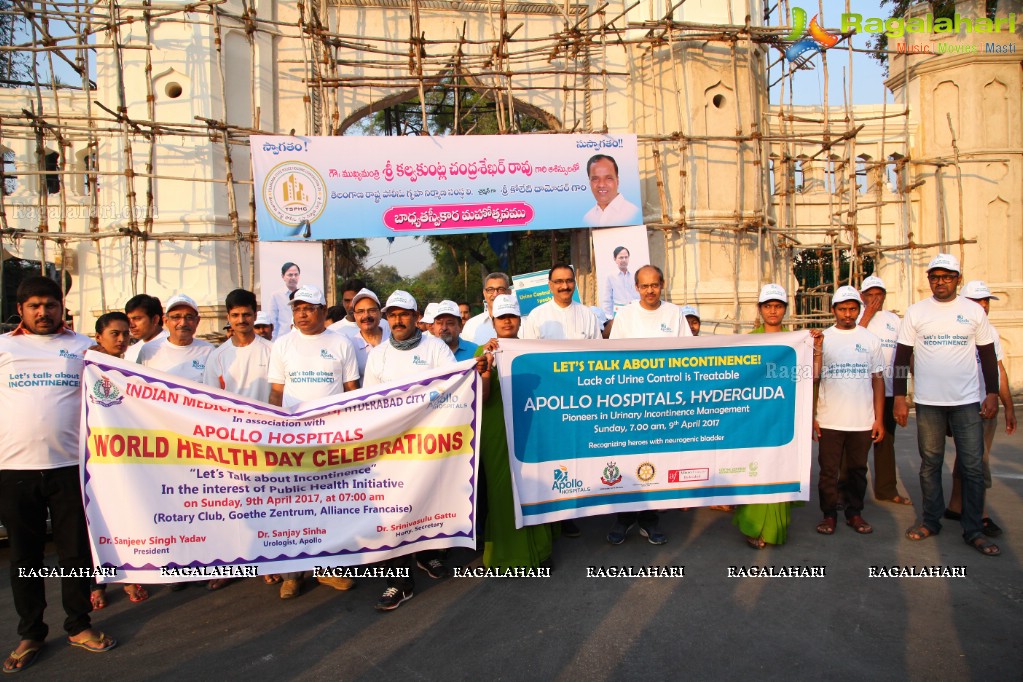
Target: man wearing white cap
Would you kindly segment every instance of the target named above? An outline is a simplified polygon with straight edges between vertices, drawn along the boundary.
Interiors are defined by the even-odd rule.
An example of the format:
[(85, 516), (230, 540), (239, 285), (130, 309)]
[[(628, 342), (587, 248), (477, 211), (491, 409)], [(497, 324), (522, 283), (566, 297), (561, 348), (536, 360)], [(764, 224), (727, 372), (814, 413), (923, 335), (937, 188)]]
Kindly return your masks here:
[(168, 337), (161, 339), (155, 339), (146, 343), (139, 354), (138, 363), (142, 365), (167, 372), (176, 376), (202, 383), (207, 359), (215, 347), (208, 342), (194, 337), (201, 318), (195, 301), (187, 295), (177, 294), (167, 301), (164, 317), (164, 325), (168, 332)]
[(697, 308), (691, 305), (686, 305), (681, 308), (681, 313), (685, 318), (691, 332), (692, 336), (699, 336), (701, 325), (701, 319)]
[(433, 312), (433, 321), (431, 325), (431, 333), (445, 343), (454, 355), (456, 361), (460, 361), (473, 358), (478, 344), (459, 338), (462, 327), (461, 315), (457, 304), (450, 300), (444, 300), (437, 304)]
[(260, 311), (256, 315), (253, 327), (256, 335), (261, 337), (269, 341), (273, 341), (273, 330), (274, 326), (268, 314), (264, 311)]
[[(862, 306), (861, 296), (853, 286), (841, 286), (834, 294), (831, 306), (836, 322), (815, 339), (816, 379), (819, 389), (816, 394), (812, 437), (819, 442), (819, 501), (824, 517), (817, 527), (818, 533), (832, 535), (837, 525), (837, 512), (841, 494), (847, 525), (860, 534), (869, 534), (874, 530), (862, 517), (870, 445), (883, 439), (884, 379), (884, 361), (880, 339), (856, 323)], [(840, 474), (844, 484), (839, 487)]]
[[(660, 300), (664, 282), (662, 271), (657, 266), (645, 265), (637, 270), (634, 276), (634, 287), (638, 291), (639, 299), (617, 309), (610, 335), (610, 340), (693, 336), (681, 313), (681, 309), (674, 304)], [(667, 537), (659, 528), (659, 516), (657, 510), (648, 509), (638, 512), (622, 512), (617, 514), (616, 520), (605, 539), (614, 546), (624, 542), (630, 529), (638, 523), (639, 533), (652, 544), (658, 545), (667, 543)]]
[(469, 319), (464, 325), (461, 335), (465, 340), (479, 344), (484, 343), (495, 336), (494, 326), (492, 320), (491, 309), (493, 302), (497, 296), (511, 293), (511, 280), (507, 274), (500, 272), (493, 272), (486, 276), (483, 283), (484, 309), (481, 313)]
[[(383, 342), (370, 351), (362, 386), (368, 387), (410, 377), (426, 370), (455, 363), (455, 358), (448, 346), (441, 340), (420, 330), (417, 325), (419, 318), (417, 303), (410, 293), (398, 289), (388, 297), (383, 312), (390, 326), (391, 335), (387, 342)], [(414, 595), (414, 579), (410, 573), (408, 578), (392, 577), (387, 579), (387, 587), (376, 604), (377, 609), (383, 611), (393, 610)], [(448, 575), (442, 550), (429, 550), (416, 553), (416, 564), (432, 578), (439, 579)], [(385, 566), (401, 568), (407, 565), (407, 559), (400, 557), (383, 562)]]
[[(900, 329), (894, 364), (894, 415), (898, 425), (905, 426), (908, 420), (907, 381), (911, 359), (913, 367), (918, 443), (921, 460), (920, 478), (923, 500), (923, 522), (906, 532), (907, 538), (918, 541), (939, 533), (945, 507), (941, 480), (947, 431), (951, 431), (955, 443), (963, 489), (961, 521), (964, 541), (985, 556), (1000, 555), (1000, 549), (984, 537), (982, 521), (985, 491), (982, 468), (983, 446), (983, 419), (997, 414), (998, 394), (998, 371), (994, 345), (994, 332), (981, 307), (956, 294), (961, 269), (957, 258), (949, 254), (939, 254), (928, 264), (927, 275), (932, 297), (909, 306)], [(981, 384), (976, 367), (978, 352), (983, 378)], [(981, 386), (985, 387), (983, 400), (978, 403)]]
[(865, 328), (880, 339), (885, 363), (884, 379), (885, 389), (885, 401), (883, 418), (884, 438), (873, 446), (874, 457), (873, 494), (878, 501), (907, 505), (911, 504), (910, 497), (898, 494), (894, 441), (896, 425), (893, 413), (894, 400), (893, 387), (893, 362), (901, 321), (895, 313), (883, 309), (886, 298), (885, 282), (875, 274), (863, 280), (860, 290), (863, 303), (858, 325)]
[[(292, 309), (294, 331), (278, 338), (271, 349), (268, 376), (270, 387), (268, 402), (277, 406), (291, 407), (305, 401), (313, 400), (358, 389), (360, 376), (354, 350), (347, 337), (326, 328), (326, 302), (322, 291), (315, 286), (303, 285), (295, 291), (289, 303)], [(282, 574), (280, 597), (286, 599), (297, 597), (301, 590), (304, 572)], [(339, 590), (347, 590), (354, 586), (354, 580), (344, 577), (317, 577), (317, 581)]]
[[(1009, 382), (1003, 361), (1004, 357), (998, 332), (992, 324), (994, 335), (994, 344), (999, 373), (999, 397), (1005, 409), (1006, 434), (1010, 435), (1014, 433), (1016, 428), (1016, 419)], [(993, 295), (986, 283), (980, 280), (974, 280), (966, 283), (960, 293), (962, 297), (972, 300), (982, 307), (989, 316), (990, 300), (1000, 300)], [(997, 413), (983, 420), (984, 430), (984, 448), (982, 464), (985, 488), (989, 489), (992, 484), (989, 463), (989, 457), (994, 435), (997, 429)], [(945, 518), (956, 520), (961, 516), (961, 480), (957, 466), (953, 466), (953, 486)], [(1002, 533), (1001, 529), (985, 512), (982, 517), (983, 531), (989, 537), (997, 537)], [(977, 399), (981, 400), (985, 396), (979, 394)], [(979, 355), (978, 357), (978, 373), (980, 373)], [(981, 394), (986, 390), (982, 388)]]
[(346, 333), (354, 348), (358, 364), (360, 375), (364, 377), (369, 354), (371, 350), (389, 338), (389, 329), (386, 324), (382, 322), (382, 314), (379, 299), (376, 294), (367, 288), (362, 288), (353, 298), (350, 304), (352, 311), (355, 328), (349, 327), (340, 333)]
[(426, 333), (433, 334), (433, 325), (438, 304), (433, 302), (427, 304), (420, 317), (417, 326), (422, 332)]
[(602, 339), (595, 315), (588, 307), (576, 302), (572, 299), (576, 286), (575, 274), (572, 266), (565, 264), (556, 264), (549, 272), (549, 288), (554, 298), (537, 307), (528, 315), (521, 328), (520, 335), (522, 339)]

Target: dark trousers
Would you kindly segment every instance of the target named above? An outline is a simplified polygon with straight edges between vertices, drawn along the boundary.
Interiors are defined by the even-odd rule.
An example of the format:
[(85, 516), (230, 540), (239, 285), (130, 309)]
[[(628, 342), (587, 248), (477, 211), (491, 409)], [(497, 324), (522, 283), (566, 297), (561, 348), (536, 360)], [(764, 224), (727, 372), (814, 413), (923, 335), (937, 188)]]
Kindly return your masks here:
[[(871, 442), (871, 431), (843, 431), (822, 428), (818, 444), (819, 480), (818, 486), (820, 506), (825, 517), (837, 517), (837, 507), (841, 496), (847, 520), (861, 514), (863, 510), (868, 458)], [(839, 486), (840, 473), (843, 481), (840, 491)]]
[[(8, 531), (10, 546), (10, 571), (14, 605), (19, 618), (18, 633), (21, 639), (43, 642), (49, 631), (42, 617), (46, 606), (44, 579), (40, 577), (19, 577), (19, 569), (39, 569), (43, 567), (47, 513), (49, 509), (59, 566), (64, 569), (88, 569), (92, 564), (77, 465), (47, 470), (0, 470), (0, 520)], [(90, 577), (61, 578), (62, 605), (66, 615), (63, 627), (70, 637), (90, 628)]]
[(638, 512), (622, 512), (617, 514), (617, 521), (625, 526), (629, 526), (638, 521), (641, 527), (646, 527), (657, 526), (659, 519), (659, 513), (655, 510), (643, 510)]
[(894, 397), (886, 397), (884, 406), (883, 423), (885, 430), (885, 435), (882, 441), (873, 445), (874, 461), (873, 490), (875, 499), (882, 500), (889, 500), (898, 495), (894, 443), (894, 434), (897, 426), (893, 414)]

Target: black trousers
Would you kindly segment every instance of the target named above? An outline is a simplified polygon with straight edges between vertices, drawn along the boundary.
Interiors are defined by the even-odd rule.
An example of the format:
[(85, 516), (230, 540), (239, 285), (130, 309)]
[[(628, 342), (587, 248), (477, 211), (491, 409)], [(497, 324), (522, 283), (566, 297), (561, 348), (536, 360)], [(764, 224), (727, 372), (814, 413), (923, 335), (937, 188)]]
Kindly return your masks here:
[[(92, 562), (77, 465), (46, 470), (0, 470), (0, 520), (8, 531), (10, 546), (10, 571), (14, 605), (19, 618), (18, 633), (21, 639), (44, 642), (49, 630), (43, 619), (46, 604), (44, 578), (40, 577), (20, 577), (18, 569), (39, 569), (43, 567), (46, 530), (47, 509), (50, 514), (59, 567), (65, 569), (86, 569), (92, 567)], [(75, 578), (61, 578), (62, 605), (66, 615), (63, 627), (70, 637), (90, 628), (90, 577)]]
[[(818, 490), (821, 509), (825, 517), (837, 517), (837, 506), (841, 495), (844, 506), (845, 515), (847, 519), (861, 514), (863, 510), (869, 452), (871, 445), (871, 431), (844, 431), (822, 428), (818, 446), (818, 459), (820, 468)], [(839, 481), (841, 475), (842, 485), (840, 490)]]
[(644, 510), (637, 512), (621, 512), (617, 514), (617, 521), (624, 525), (629, 526), (638, 521), (641, 527), (657, 526), (659, 519), (659, 513), (655, 510)]

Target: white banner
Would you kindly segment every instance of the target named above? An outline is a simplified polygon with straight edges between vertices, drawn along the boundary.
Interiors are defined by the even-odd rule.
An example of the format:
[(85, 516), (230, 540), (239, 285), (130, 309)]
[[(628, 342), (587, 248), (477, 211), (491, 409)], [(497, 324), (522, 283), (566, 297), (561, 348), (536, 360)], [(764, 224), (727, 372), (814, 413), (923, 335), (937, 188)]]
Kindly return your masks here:
[(774, 334), (607, 341), (545, 341), (501, 340), (497, 355), (513, 478), (517, 527), (612, 512), (743, 503), (809, 500), (812, 442), (812, 346), (807, 331)]
[(405, 380), (298, 405), (290, 410), (253, 401), (91, 351), (85, 360), (81, 459), (82, 485), (95, 565), (116, 569), (116, 575), (99, 581), (155, 583), (209, 578), (216, 569), (251, 575), (366, 564), (424, 549), (475, 547), (475, 488), (478, 463), (479, 383), (473, 360), (430, 371)]

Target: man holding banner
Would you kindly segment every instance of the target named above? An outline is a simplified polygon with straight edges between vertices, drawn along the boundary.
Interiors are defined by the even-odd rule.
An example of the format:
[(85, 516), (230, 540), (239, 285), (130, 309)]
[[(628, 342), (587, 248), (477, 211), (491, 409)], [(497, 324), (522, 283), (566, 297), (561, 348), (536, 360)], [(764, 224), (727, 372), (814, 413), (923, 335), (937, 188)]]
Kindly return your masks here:
[[(302, 402), (354, 390), (360, 387), (358, 365), (351, 342), (342, 334), (326, 329), (326, 303), (322, 290), (306, 284), (298, 289), (291, 301), (295, 330), (278, 340), (271, 349), (268, 376), (270, 390), (268, 402), (274, 405), (290, 407)], [(279, 597), (287, 599), (299, 596), (304, 573), (284, 573)], [(346, 577), (321, 576), (317, 578), (319, 582), (340, 590), (347, 590), (354, 586), (354, 580)]]
[[(610, 339), (626, 339), (693, 336), (679, 306), (660, 300), (664, 282), (663, 273), (657, 266), (647, 265), (636, 271), (634, 288), (639, 292), (639, 299), (620, 309), (611, 330)], [(667, 537), (659, 529), (659, 519), (657, 510), (644, 510), (640, 512), (622, 512), (617, 515), (617, 519), (606, 538), (611, 545), (618, 545), (624, 542), (629, 531), (638, 522), (640, 534), (652, 544), (658, 545), (667, 543)]]
[[(11, 586), (18, 623), (19, 643), (2, 664), (4, 673), (20, 673), (35, 662), (49, 631), (43, 619), (46, 602), (43, 576), (23, 574), (43, 569), (47, 514), (51, 519), (60, 572), (74, 572), (76, 577), (61, 577), (61, 600), (66, 616), (64, 625), (69, 645), (100, 653), (115, 647), (117, 641), (91, 628), (90, 579), (88, 570), (92, 566), (79, 476), (77, 447), (83, 394), (80, 387), (84, 354), (93, 341), (66, 328), (63, 323), (63, 292), (55, 281), (41, 276), (25, 278), (17, 289), (17, 309), (22, 322), (13, 332), (0, 336), (0, 431), (0, 520), (9, 533)], [(46, 405), (46, 425), (39, 424), (39, 410)]]
[[(455, 363), (454, 355), (443, 341), (418, 329), (419, 314), (416, 300), (408, 292), (396, 290), (388, 298), (383, 312), (389, 324), (391, 335), (387, 342), (383, 342), (370, 352), (363, 381), (364, 388), (406, 378), (411, 374)], [(387, 587), (376, 604), (376, 608), (382, 611), (393, 610), (414, 595), (414, 579), (410, 572), (407, 577), (388, 577)], [(443, 550), (430, 550), (417, 553), (416, 565), (435, 580), (448, 576), (448, 570), (443, 560)], [(389, 559), (385, 563), (388, 567), (401, 568), (408, 564), (403, 558)]]

